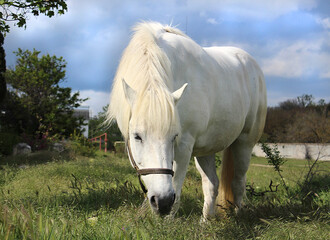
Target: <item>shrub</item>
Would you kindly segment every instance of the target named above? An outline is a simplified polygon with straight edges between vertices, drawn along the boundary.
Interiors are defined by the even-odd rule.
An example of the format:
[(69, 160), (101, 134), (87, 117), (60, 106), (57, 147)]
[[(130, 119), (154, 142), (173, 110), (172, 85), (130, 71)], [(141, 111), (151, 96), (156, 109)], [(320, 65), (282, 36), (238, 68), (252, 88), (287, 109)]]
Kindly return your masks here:
[(16, 133), (10, 132), (0, 132), (0, 155), (11, 155), (13, 150), (13, 147), (18, 143), (22, 140), (21, 139)]
[(70, 139), (67, 147), (72, 151), (74, 155), (79, 155), (89, 157), (95, 157), (96, 153), (96, 149), (91, 142), (90, 142), (81, 134), (77, 134), (75, 131), (74, 133), (70, 135)]

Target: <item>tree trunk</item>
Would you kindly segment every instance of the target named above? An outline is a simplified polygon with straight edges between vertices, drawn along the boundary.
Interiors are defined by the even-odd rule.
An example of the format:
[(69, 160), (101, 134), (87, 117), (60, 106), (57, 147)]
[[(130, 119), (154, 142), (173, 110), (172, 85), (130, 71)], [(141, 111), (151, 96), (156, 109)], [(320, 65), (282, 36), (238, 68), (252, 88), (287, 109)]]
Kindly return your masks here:
[(0, 104), (1, 104), (5, 97), (6, 93), (6, 85), (5, 76), (6, 66), (5, 55), (5, 51), (3, 47), (4, 41), (4, 36), (2, 32), (0, 32)]

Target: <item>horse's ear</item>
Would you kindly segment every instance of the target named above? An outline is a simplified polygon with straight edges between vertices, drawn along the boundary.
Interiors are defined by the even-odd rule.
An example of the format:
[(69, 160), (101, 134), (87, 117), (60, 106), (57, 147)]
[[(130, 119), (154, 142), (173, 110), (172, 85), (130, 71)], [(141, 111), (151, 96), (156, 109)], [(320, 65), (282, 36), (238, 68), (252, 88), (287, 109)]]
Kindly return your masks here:
[(189, 83), (185, 83), (181, 88), (172, 93), (172, 95), (174, 99), (175, 104), (177, 104), (177, 103), (180, 99), (182, 96), (182, 95), (186, 88), (188, 84)]
[(135, 101), (136, 96), (136, 92), (128, 85), (124, 79), (122, 79), (122, 83), (124, 92), (126, 99), (129, 103), (131, 107), (132, 108)]

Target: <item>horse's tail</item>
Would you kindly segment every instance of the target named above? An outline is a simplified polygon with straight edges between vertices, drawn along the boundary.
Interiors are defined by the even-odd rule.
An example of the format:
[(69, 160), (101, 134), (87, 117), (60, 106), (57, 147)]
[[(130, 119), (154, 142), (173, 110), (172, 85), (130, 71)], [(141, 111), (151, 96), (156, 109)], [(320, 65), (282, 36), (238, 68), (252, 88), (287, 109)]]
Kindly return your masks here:
[(223, 155), (222, 164), (221, 162), (222, 167), (221, 168), (220, 183), (218, 191), (217, 205), (219, 206), (220, 211), (221, 213), (221, 209), (227, 208), (231, 206), (234, 202), (234, 198), (231, 185), (233, 179), (234, 173), (234, 162), (231, 147), (228, 147), (228, 148), (224, 150)]

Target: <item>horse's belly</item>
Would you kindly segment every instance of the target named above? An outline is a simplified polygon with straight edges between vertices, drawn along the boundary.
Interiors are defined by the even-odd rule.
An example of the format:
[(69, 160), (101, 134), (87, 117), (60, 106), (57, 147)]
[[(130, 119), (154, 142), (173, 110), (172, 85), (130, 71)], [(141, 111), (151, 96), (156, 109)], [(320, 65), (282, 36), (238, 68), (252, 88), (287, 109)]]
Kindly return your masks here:
[(205, 156), (221, 151), (225, 149), (235, 141), (235, 140), (240, 134), (244, 125), (244, 119), (236, 119), (236, 121), (233, 121), (216, 125), (216, 124), (211, 126), (201, 135), (197, 137), (194, 145), (193, 152), (193, 156)]

